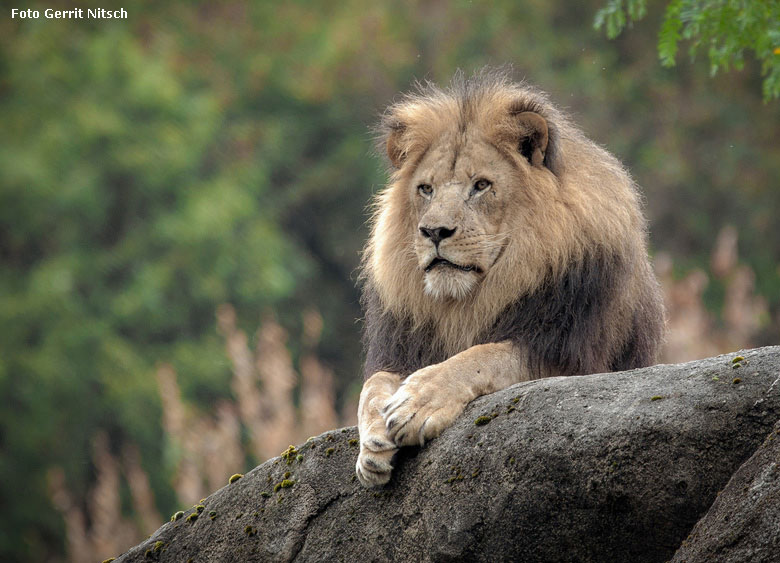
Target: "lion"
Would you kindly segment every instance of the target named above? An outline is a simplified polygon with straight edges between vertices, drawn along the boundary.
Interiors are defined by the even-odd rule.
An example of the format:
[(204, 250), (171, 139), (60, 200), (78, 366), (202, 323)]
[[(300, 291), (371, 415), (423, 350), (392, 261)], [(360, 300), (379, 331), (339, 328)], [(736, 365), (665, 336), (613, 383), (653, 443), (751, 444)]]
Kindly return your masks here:
[(365, 379), (358, 406), (360, 450), (355, 470), (361, 483), (369, 487), (384, 485), (390, 480), (395, 453), (403, 446), (423, 445), (449, 427), (471, 400), (521, 382), (554, 376), (581, 375), (631, 369), (654, 364), (663, 338), (665, 320), (661, 292), (647, 255), (647, 228), (637, 187), (618, 159), (588, 139), (538, 90), (525, 83), (513, 83), (505, 71), (485, 70), (468, 79), (458, 73), (446, 90), (427, 83), (390, 106), (381, 120), (379, 139), (391, 166), (390, 183), (376, 195), (370, 236), (363, 253), (360, 278), (364, 313)]

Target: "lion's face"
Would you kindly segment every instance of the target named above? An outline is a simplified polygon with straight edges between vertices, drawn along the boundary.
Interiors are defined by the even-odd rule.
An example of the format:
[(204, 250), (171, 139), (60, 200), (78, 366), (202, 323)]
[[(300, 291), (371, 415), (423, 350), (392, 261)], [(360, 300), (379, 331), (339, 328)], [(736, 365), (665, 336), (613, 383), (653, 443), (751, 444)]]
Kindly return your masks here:
[(462, 299), (471, 293), (486, 276), (501, 255), (508, 237), (506, 214), (519, 180), (517, 169), (504, 159), (494, 147), (478, 138), (461, 139), (456, 143), (445, 134), (426, 153), (406, 187), (416, 223), (414, 238), (414, 251), (419, 269), (423, 272), (425, 292), (432, 297)]
[[(496, 83), (491, 87), (472, 91), (466, 88), (458, 95), (433, 89), (424, 96), (412, 96), (390, 107), (383, 119), (381, 141), (393, 168), (390, 184), (377, 195), (371, 238), (364, 254), (365, 272), (385, 308), (399, 315), (408, 315), (420, 326), (433, 320), (443, 340), (453, 350), (467, 346), (476, 332), (519, 296), (535, 289), (550, 272), (576, 255), (577, 240), (570, 195), (561, 181), (564, 168), (559, 153), (560, 140), (553, 110), (531, 91)], [(464, 330), (463, 319), (468, 319), (469, 330)]]

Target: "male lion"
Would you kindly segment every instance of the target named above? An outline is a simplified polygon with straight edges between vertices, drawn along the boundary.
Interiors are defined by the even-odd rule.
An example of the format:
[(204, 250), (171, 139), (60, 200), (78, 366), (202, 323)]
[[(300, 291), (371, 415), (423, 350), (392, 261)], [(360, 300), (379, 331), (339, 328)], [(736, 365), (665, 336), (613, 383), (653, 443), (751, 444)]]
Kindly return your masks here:
[(511, 82), (504, 73), (486, 71), (468, 80), (457, 74), (448, 90), (427, 84), (388, 108), (381, 124), (381, 140), (394, 170), (389, 184), (377, 197), (372, 233), (364, 253), (361, 277), (365, 312), (365, 381), (359, 405), (360, 452), (355, 471), (365, 486), (383, 485), (390, 479), (393, 456), (400, 446), (420, 445), (442, 433), (473, 399), (517, 383), (544, 377), (624, 370), (653, 364), (663, 337), (664, 318), (662, 298), (647, 255), (646, 227), (637, 190), (628, 173), (614, 157), (588, 139), (535, 88)]

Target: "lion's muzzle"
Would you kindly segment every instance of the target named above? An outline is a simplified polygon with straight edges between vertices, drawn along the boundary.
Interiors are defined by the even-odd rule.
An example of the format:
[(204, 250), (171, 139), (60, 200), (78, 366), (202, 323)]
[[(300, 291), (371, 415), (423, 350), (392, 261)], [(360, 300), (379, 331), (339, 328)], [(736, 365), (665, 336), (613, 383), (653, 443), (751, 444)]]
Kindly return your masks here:
[(420, 231), (423, 237), (430, 239), (433, 244), (437, 247), (442, 240), (453, 236), (457, 229), (457, 227), (451, 229), (444, 227), (430, 228), (421, 226)]
[(437, 267), (448, 267), (456, 269), (465, 272), (469, 272), (473, 271), (477, 273), (481, 273), (481, 269), (473, 265), (459, 265), (439, 256), (436, 256), (425, 269), (426, 274), (432, 270)]

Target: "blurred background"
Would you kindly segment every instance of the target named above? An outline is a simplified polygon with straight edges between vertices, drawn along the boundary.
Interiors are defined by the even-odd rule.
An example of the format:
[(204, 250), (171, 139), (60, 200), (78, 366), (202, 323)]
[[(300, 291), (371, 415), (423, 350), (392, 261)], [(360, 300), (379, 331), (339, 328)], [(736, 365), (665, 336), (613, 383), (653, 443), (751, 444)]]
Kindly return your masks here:
[[(656, 46), (664, 4), (650, 5), (647, 16), (613, 41), (592, 26), (602, 1), (352, 1), (174, 3), (126, 0), (127, 20), (12, 20), (5, 6), (0, 21), (0, 561), (97, 561), (116, 555), (147, 536), (175, 511), (189, 506), (227, 483), (227, 479), (326, 429), (353, 424), (360, 385), (360, 311), (355, 283), (370, 197), (385, 183), (384, 163), (372, 153), (371, 128), (386, 105), (419, 78), (446, 84), (458, 67), (469, 73), (486, 64), (513, 63), (516, 75), (542, 87), (595, 140), (627, 164), (645, 194), (653, 257), (667, 297), (670, 333), (663, 361), (676, 362), (780, 341), (780, 188), (780, 101), (762, 101), (760, 65), (748, 57), (743, 70), (710, 76), (706, 58), (681, 57), (674, 69), (660, 66)], [(69, 9), (71, 3), (54, 1), (21, 7)]]

